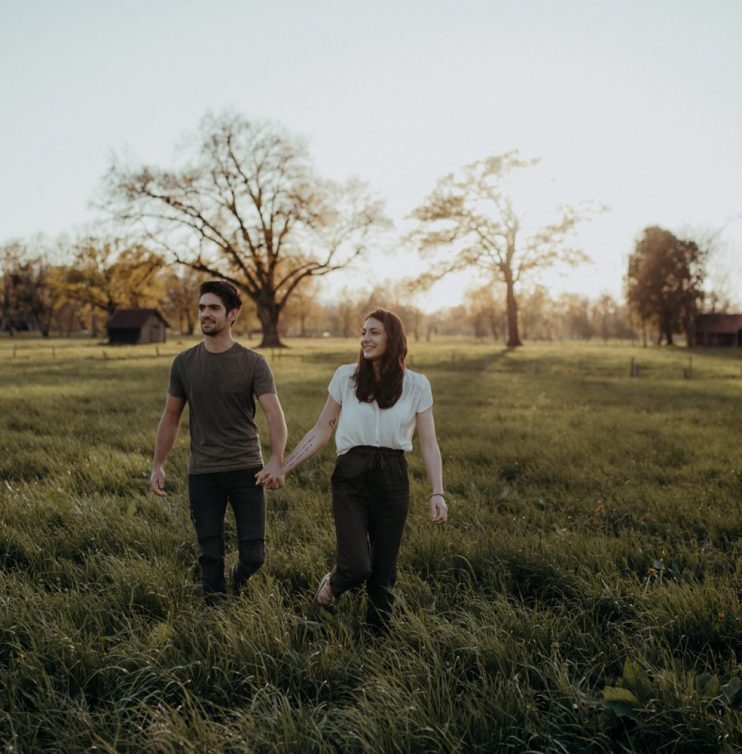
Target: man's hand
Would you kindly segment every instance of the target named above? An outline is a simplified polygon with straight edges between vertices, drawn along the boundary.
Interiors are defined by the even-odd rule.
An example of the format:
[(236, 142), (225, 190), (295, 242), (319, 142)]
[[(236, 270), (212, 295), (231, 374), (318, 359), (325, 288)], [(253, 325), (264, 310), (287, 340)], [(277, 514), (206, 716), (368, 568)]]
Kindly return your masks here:
[(278, 459), (271, 458), (261, 471), (256, 474), (256, 483), (263, 486), (268, 489), (280, 489), (284, 484), (284, 479), (285, 475), (282, 468), (281, 463)]
[(167, 494), (164, 489), (165, 481), (165, 474), (162, 467), (154, 467), (150, 477), (150, 486), (152, 491), (157, 495), (162, 497), (167, 496)]

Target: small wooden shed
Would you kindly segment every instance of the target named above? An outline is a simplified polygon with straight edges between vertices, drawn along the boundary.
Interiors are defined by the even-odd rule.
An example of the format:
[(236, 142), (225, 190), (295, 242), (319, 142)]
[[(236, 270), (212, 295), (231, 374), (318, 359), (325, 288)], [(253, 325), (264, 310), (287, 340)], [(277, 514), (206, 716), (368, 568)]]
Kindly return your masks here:
[(106, 323), (106, 327), (110, 344), (131, 344), (162, 343), (166, 342), (166, 328), (170, 327), (169, 323), (157, 309), (151, 309), (130, 308), (128, 309), (118, 309), (114, 312)]
[(695, 344), (701, 346), (742, 346), (742, 314), (701, 314), (696, 317), (695, 328)]

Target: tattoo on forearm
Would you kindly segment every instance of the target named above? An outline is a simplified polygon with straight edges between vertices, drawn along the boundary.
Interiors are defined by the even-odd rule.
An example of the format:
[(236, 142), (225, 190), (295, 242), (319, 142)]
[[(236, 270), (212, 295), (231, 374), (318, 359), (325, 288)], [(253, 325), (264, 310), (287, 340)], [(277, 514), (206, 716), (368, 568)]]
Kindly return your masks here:
[(331, 428), (334, 428), (335, 424), (336, 426), (337, 420), (334, 418), (329, 421), (329, 423)]
[(317, 437), (316, 433), (312, 432), (304, 438), (304, 440), (294, 449), (285, 462), (285, 467), (292, 467), (299, 464), (302, 461), (314, 450), (314, 444)]

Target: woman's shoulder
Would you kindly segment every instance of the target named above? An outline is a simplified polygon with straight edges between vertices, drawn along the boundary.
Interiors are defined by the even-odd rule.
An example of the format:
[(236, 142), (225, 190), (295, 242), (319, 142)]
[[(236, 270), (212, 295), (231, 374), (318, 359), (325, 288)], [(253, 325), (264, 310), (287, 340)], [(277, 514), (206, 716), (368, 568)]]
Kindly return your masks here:
[(429, 381), (426, 376), (418, 372), (413, 371), (405, 367), (404, 380), (414, 387), (425, 387), (429, 385)]
[(343, 376), (350, 375), (352, 376), (356, 368), (356, 364), (353, 363), (341, 365), (337, 368), (335, 374)]
[(356, 368), (356, 364), (345, 364), (340, 366), (336, 369), (332, 379), (334, 381), (348, 380), (353, 377)]

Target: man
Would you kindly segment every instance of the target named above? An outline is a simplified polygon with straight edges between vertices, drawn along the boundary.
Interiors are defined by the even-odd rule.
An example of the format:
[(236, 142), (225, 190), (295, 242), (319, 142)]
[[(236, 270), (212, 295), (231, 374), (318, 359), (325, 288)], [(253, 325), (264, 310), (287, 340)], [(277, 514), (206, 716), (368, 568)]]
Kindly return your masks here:
[[(234, 341), (230, 328), (240, 313), (242, 301), (236, 288), (228, 282), (216, 280), (201, 284), (198, 308), (203, 342), (177, 355), (172, 365), (166, 405), (158, 427), (150, 484), (155, 495), (166, 496), (163, 466), (173, 446), (185, 404), (189, 405), (190, 452), (188, 486), (190, 510), (199, 543), (199, 563), (204, 595), (209, 604), (217, 601), (227, 593), (224, 566), (224, 524), (227, 502), (231, 504), (236, 522), (239, 558), (229, 571), (229, 586), (236, 595), (247, 579), (261, 567), (265, 558), (265, 500), (263, 487), (257, 484), (256, 475), (264, 469), (275, 481), (271, 486), (282, 487), (281, 465), (287, 438), (286, 424), (269, 365), (263, 356)], [(255, 417), (255, 397), (267, 416), (272, 457), (264, 467)]]

